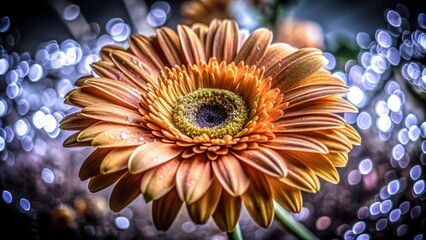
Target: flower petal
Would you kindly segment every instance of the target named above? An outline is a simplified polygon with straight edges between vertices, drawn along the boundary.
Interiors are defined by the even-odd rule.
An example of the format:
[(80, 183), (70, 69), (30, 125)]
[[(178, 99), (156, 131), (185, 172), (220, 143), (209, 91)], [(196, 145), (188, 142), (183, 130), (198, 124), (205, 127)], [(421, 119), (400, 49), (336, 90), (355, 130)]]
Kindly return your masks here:
[(165, 65), (162, 60), (160, 56), (157, 54), (156, 50), (156, 46), (154, 46), (152, 40), (142, 35), (134, 35), (130, 37), (129, 42), (130, 49), (132, 53), (136, 55), (139, 59), (144, 59), (145, 62), (158, 73), (163, 69)]
[(133, 152), (130, 158), (129, 163), (129, 171), (134, 174), (142, 172), (150, 169), (168, 161), (169, 161), (177, 156), (185, 149), (174, 144), (168, 144), (160, 142), (152, 142), (140, 146)]
[(86, 107), (81, 110), (81, 115), (94, 119), (129, 125), (141, 126), (138, 124), (143, 121), (142, 116), (137, 112), (124, 107), (118, 106), (115, 104), (104, 103), (102, 104), (94, 104)]
[(208, 30), (205, 41), (205, 48), (206, 58), (209, 59), (215, 57), (213, 54), (214, 40), (216, 33), (216, 32), (222, 21), (223, 20), (215, 19), (211, 21), (208, 27)]
[(130, 86), (130, 87), (138, 89), (139, 87), (129, 78), (120, 70), (116, 67), (116, 65), (112, 62), (99, 61), (92, 64), (92, 68), (95, 73), (101, 77), (120, 81)]
[(267, 178), (268, 182), (270, 185), (272, 193), (274, 200), (278, 202), (281, 206), (288, 210), (292, 212), (298, 212), (302, 209), (303, 203), (302, 195), (300, 189), (291, 187), (280, 181), (274, 178), (268, 177)]
[(327, 64), (328, 60), (322, 54), (321, 50), (313, 48), (303, 48), (283, 58), (281, 62), (282, 66), (280, 69), (280, 71), (273, 76), (273, 81), (272, 86), (280, 88), (284, 92), (289, 89), (300, 81), (311, 75)]
[(148, 83), (153, 84), (157, 83), (157, 79), (159, 76), (157, 72), (152, 69), (139, 59), (135, 56), (127, 52), (123, 51), (114, 51), (110, 54), (116, 66), (136, 85), (141, 89), (146, 89), (146, 84)]
[(212, 184), (205, 194), (198, 200), (192, 204), (187, 206), (188, 213), (192, 220), (197, 224), (202, 224), (206, 223), (216, 208), (220, 199), (222, 188), (221, 184), (217, 180), (213, 180)]
[(193, 30), (189, 27), (185, 25), (178, 25), (178, 33), (180, 41), (181, 46), (187, 63), (190, 64), (196, 64), (202, 60), (205, 61), (205, 56), (204, 49), (199, 40), (198, 37)]
[(257, 148), (259, 149), (253, 150), (233, 151), (232, 153), (240, 160), (261, 171), (272, 176), (279, 177), (284, 177), (287, 173), (287, 169), (285, 163), (280, 155), (274, 151), (270, 149), (262, 147)]
[(110, 148), (104, 148), (102, 149), (97, 149), (92, 152), (83, 163), (79, 171), (79, 178), (83, 181), (95, 176), (101, 174), (100, 170), (100, 166), (102, 162), (105, 157), (112, 149)]
[(247, 189), (249, 185), (250, 181), (249, 177), (239, 162), (237, 158), (230, 154), (220, 156), (216, 161), (212, 161), (212, 168), (215, 175), (226, 191), (233, 196), (241, 196)]
[(348, 153), (344, 152), (340, 152), (336, 153), (331, 153), (324, 156), (336, 167), (345, 167), (347, 163), (348, 159)]
[(265, 76), (270, 76), (273, 78), (278, 74), (279, 74), (283, 66), (282, 64), (282, 60), (286, 58), (289, 55), (297, 51), (297, 49), (287, 44), (283, 43), (274, 43), (269, 46), (265, 54), (265, 55), (259, 65), (261, 67), (265, 67)]
[(114, 149), (106, 155), (100, 166), (100, 170), (102, 174), (108, 174), (119, 171), (125, 169), (127, 170), (129, 157), (136, 148), (137, 147), (125, 147), (121, 148), (116, 148)]
[(101, 121), (100, 121), (88, 127), (83, 130), (78, 134), (77, 139), (77, 140), (82, 142), (87, 141), (91, 141), (100, 134), (101, 134), (108, 130), (115, 129), (116, 127), (120, 127), (124, 125), (120, 124), (117, 124)]
[(328, 149), (326, 145), (316, 139), (301, 135), (295, 134), (282, 134), (273, 139), (272, 139), (267, 142), (260, 144), (273, 149), (281, 150), (300, 151), (306, 152), (323, 153), (323, 154), (328, 153)]
[(241, 207), (241, 201), (240, 197), (233, 197), (227, 193), (228, 192), (223, 190), (219, 201), (215, 211), (212, 216), (214, 220), (217, 225), (222, 231), (231, 232), (233, 231), (239, 219)]
[(286, 159), (294, 162), (298, 162), (302, 163), (311, 169), (320, 177), (332, 183), (339, 183), (339, 175), (336, 169), (333, 165), (323, 154), (319, 154), (302, 152), (295, 152), (287, 151), (282, 155), (286, 155)]
[(328, 129), (345, 128), (345, 120), (338, 116), (334, 114), (328, 113), (324, 113), (322, 114), (307, 114), (302, 117), (299, 116), (295, 117), (286, 117), (284, 113), (284, 117), (282, 119), (274, 123), (274, 127), (273, 131), (278, 133), (291, 132), (305, 132), (323, 130)]
[(174, 188), (176, 183), (175, 180), (176, 172), (180, 164), (181, 159), (175, 158), (159, 166), (146, 171), (142, 180), (140, 188), (144, 196), (146, 202), (153, 200), (157, 200), (162, 197), (172, 189)]
[[(112, 99), (106, 94), (93, 87), (89, 86), (86, 85), (86, 86), (75, 89), (68, 93), (65, 97), (64, 102), (67, 104), (79, 107), (79, 108), (83, 108), (90, 105), (95, 104), (104, 104), (113, 103), (117, 105), (121, 104), (117, 102)], [(125, 106), (129, 106), (127, 105), (125, 104)]]
[(346, 123), (345, 126), (345, 128), (339, 129), (337, 130), (342, 133), (351, 141), (353, 145), (359, 145), (361, 142), (361, 138), (358, 132), (350, 125)]
[[(209, 30), (207, 25), (199, 23), (196, 23), (191, 26), (191, 27), (196, 35), (197, 35), (199, 39), (202, 46), (205, 46), (206, 44), (206, 37), (208, 33), (208, 29)], [(207, 55), (206, 56), (207, 58)]]
[(253, 32), (245, 42), (236, 56), (234, 60), (236, 64), (240, 63), (242, 60), (247, 66), (256, 65), (260, 63), (272, 40), (272, 33), (270, 30), (263, 28), (259, 28)]
[(343, 86), (328, 84), (312, 85), (298, 87), (290, 90), (283, 94), (283, 102), (288, 102), (290, 107), (292, 107), (303, 104), (307, 102), (326, 97), (331, 96), (337, 95), (341, 95), (347, 92), (347, 87)]
[(143, 174), (134, 175), (127, 172), (120, 179), (115, 186), (111, 194), (109, 202), (110, 207), (112, 211), (118, 212), (128, 205), (137, 197), (141, 194), (139, 187)]
[(223, 20), (219, 26), (214, 37), (214, 42), (212, 46), (213, 48), (213, 56), (220, 62), (224, 61), (229, 64), (235, 57), (238, 49), (239, 41), (239, 30), (238, 25), (235, 21)]
[(111, 56), (110, 56), (112, 52), (118, 50), (123, 51), (127, 50), (126, 49), (120, 46), (114, 45), (103, 46), (99, 54), (101, 55), (102, 60), (107, 61), (112, 61), (112, 60)]
[(269, 185), (264, 175), (264, 174), (251, 168), (250, 173), (251, 178), (249, 187), (245, 194), (241, 196), (242, 201), (243, 201), (248, 213), (257, 224), (262, 227), (265, 228), (269, 227), (272, 222), (274, 215), (274, 210), (271, 190)]
[(166, 231), (171, 225), (175, 219), (181, 208), (182, 202), (177, 193), (176, 189), (174, 189), (158, 200), (153, 201), (152, 208), (152, 216), (154, 224), (158, 230)]
[(120, 179), (127, 171), (128, 170), (121, 170), (121, 171), (106, 175), (100, 174), (96, 176), (91, 178), (88, 185), (89, 190), (93, 193), (104, 189), (108, 187)]
[(320, 183), (317, 176), (316, 176), (314, 171), (313, 171), (308, 167), (301, 163), (290, 161), (286, 161), (288, 168), (288, 174), (286, 177), (278, 179), (281, 181), (292, 187), (301, 189), (301, 190), (309, 192), (317, 192), (320, 188)]
[(331, 129), (309, 132), (301, 133), (299, 134), (304, 134), (303, 135), (321, 142), (328, 148), (330, 152), (349, 152), (352, 148), (352, 143), (344, 134), (340, 132), (340, 128), (338, 129)]
[(349, 102), (341, 98), (341, 96), (331, 96), (327, 97), (318, 99), (307, 102), (303, 104), (295, 105), (289, 105), (289, 107), (285, 109), (285, 116), (298, 116), (307, 114), (330, 113), (354, 112), (355, 114), (359, 110)]
[(102, 127), (106, 126), (107, 127), (103, 132), (103, 133), (98, 135), (93, 139), (91, 145), (100, 148), (136, 146), (150, 142), (154, 140), (153, 136), (149, 132), (142, 129), (138, 127), (119, 125), (113, 125), (112, 123), (108, 129), (108, 123), (102, 126)]
[(60, 128), (64, 130), (82, 130), (98, 122), (98, 120), (93, 119), (82, 116), (80, 112), (76, 112), (69, 115), (61, 119), (60, 124)]
[(116, 100), (116, 102), (120, 102), (130, 108), (137, 109), (139, 108), (139, 104), (141, 101), (141, 97), (140, 93), (130, 88), (127, 84), (123, 84), (122, 82), (105, 78), (93, 78), (86, 80), (87, 84), (94, 87), (107, 94)]
[(176, 65), (182, 65), (183, 61), (179, 57), (183, 55), (181, 47), (179, 42), (179, 38), (177, 34), (171, 29), (167, 27), (161, 27), (163, 28), (157, 29), (157, 34), (159, 46), (161, 46), (161, 49), (164, 55), (168, 62), (170, 67), (174, 67)]
[(204, 154), (198, 154), (192, 158), (183, 160), (180, 165), (176, 175), (176, 187), (180, 198), (189, 205), (200, 199), (209, 188), (213, 180), (213, 176), (211, 168), (210, 162)]
[(77, 141), (77, 136), (78, 136), (80, 132), (75, 132), (77, 133), (72, 134), (66, 139), (64, 141), (63, 146), (66, 147), (75, 147), (90, 146), (90, 141), (82, 142)]

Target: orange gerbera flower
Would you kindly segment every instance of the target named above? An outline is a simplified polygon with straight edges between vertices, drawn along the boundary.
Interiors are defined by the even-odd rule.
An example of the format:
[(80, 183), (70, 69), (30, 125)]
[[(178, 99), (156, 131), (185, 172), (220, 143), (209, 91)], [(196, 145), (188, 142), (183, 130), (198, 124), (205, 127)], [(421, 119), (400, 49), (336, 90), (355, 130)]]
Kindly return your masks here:
[(345, 166), (351, 146), (360, 142), (358, 133), (336, 113), (358, 111), (340, 96), (347, 91), (346, 85), (323, 68), (327, 61), (319, 50), (311, 48), (297, 49), (282, 43), (271, 45), (272, 33), (266, 29), (257, 29), (247, 39), (243, 38), (236, 22), (228, 20), (215, 20), (209, 26), (198, 24), (191, 27), (180, 24), (177, 33), (166, 27), (158, 29), (156, 36), (148, 37), (134, 34), (129, 41), (130, 48), (106, 47), (101, 50), (102, 61), (93, 64), (93, 70), (99, 77), (86, 76), (76, 81), (76, 88), (66, 96), (66, 103), (79, 107), (81, 111), (65, 117), (61, 122), (61, 129), (79, 130), (65, 141), (64, 146), (92, 146), (97, 149), (83, 162), (80, 173), (81, 180), (90, 179), (89, 188), (93, 193), (116, 183), (110, 198), (110, 206), (113, 211), (120, 211), (142, 193), (146, 201), (153, 201), (152, 213), (155, 226), (162, 230), (168, 230), (184, 203), (193, 222), (200, 224), (205, 223), (211, 215), (221, 231), (232, 231), (238, 221), (242, 202), (254, 221), (262, 227), (269, 227), (274, 215), (273, 200), (294, 213), (302, 208), (302, 191), (316, 192), (319, 188), (318, 176), (333, 183), (340, 181), (336, 167)]

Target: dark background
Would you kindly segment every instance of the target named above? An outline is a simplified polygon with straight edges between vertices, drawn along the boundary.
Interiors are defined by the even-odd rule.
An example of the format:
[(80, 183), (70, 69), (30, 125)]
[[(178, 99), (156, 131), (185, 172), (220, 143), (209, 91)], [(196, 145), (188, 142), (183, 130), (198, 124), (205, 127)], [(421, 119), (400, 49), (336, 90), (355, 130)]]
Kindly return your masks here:
[[(374, 36), (374, 31), (381, 26), (385, 26), (385, 22), (383, 14), (384, 10), (388, 8), (394, 9), (398, 3), (402, 3), (408, 7), (412, 15), (416, 15), (420, 12), (426, 10), (426, 1), (409, 0), (405, 1), (385, 0), (293, 0), (291, 6), (294, 7), (293, 12), (296, 17), (309, 19), (317, 21), (323, 28), (326, 34), (339, 32), (357, 34), (355, 33), (362, 31)], [(54, 1), (63, 1), (61, 0), (36, 0), (30, 1), (14, 0), (0, 3), (0, 18), (7, 15), (11, 21), (10, 32), (16, 29), (19, 31), (19, 42), (10, 50), (18, 52), (28, 51), (33, 52), (41, 42), (51, 40), (62, 41), (72, 37), (61, 17), (54, 9), (51, 3)], [(105, 24), (109, 19), (116, 17), (122, 18), (126, 22), (131, 24), (129, 17), (122, 0), (74, 0), (72, 1), (67, 1), (66, 5), (73, 4), (80, 6), (81, 13), (89, 23), (94, 22), (98, 23), (103, 32)], [(174, 1), (167, 1), (171, 6), (172, 16), (165, 24), (174, 27), (180, 22), (179, 11), (182, 0)], [(145, 3), (148, 7), (155, 1), (149, 0)]]

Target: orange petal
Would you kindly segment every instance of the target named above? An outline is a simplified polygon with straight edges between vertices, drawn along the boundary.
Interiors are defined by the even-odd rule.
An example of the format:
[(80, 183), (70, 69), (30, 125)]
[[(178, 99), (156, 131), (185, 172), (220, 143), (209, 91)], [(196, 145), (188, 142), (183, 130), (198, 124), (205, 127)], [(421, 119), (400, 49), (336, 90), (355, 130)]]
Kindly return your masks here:
[(139, 59), (143, 59), (153, 68), (159, 73), (164, 67), (165, 65), (162, 60), (160, 56), (156, 53), (155, 46), (153, 46), (151, 41), (149, 38), (142, 35), (134, 35), (130, 37), (129, 42), (130, 49), (132, 53), (136, 55)]
[(251, 169), (250, 172), (251, 179), (249, 188), (246, 192), (241, 198), (243, 201), (248, 213), (257, 224), (262, 227), (265, 228), (269, 227), (272, 222), (274, 215), (274, 210), (271, 190), (269, 185), (264, 175), (264, 174), (253, 169)]
[(82, 108), (94, 104), (101, 104), (114, 103), (119, 106), (119, 102), (114, 102), (114, 99), (110, 99), (108, 95), (101, 92), (95, 88), (90, 86), (86, 86), (75, 89), (70, 92), (66, 94), (64, 102), (69, 105), (78, 106), (76, 107)]
[(303, 104), (307, 102), (326, 97), (336, 95), (341, 95), (347, 92), (347, 87), (343, 86), (328, 84), (321, 84), (316, 85), (311, 85), (294, 88), (290, 90), (283, 94), (283, 102), (289, 102), (289, 108), (292, 107)]
[(102, 103), (104, 104), (94, 104), (86, 107), (81, 110), (82, 115), (90, 118), (95, 119), (106, 121), (128, 125), (133, 125), (138, 126), (143, 120), (142, 116), (136, 111), (131, 110), (127, 108), (118, 106), (115, 104)]
[(172, 189), (174, 188), (176, 183), (175, 180), (176, 172), (180, 164), (181, 159), (175, 158), (159, 166), (146, 171), (142, 180), (140, 188), (144, 196), (146, 202), (153, 200), (157, 200), (162, 197)]
[(154, 84), (158, 83), (157, 82), (157, 78), (159, 77), (158, 73), (143, 62), (135, 56), (127, 52), (121, 51), (115, 51), (110, 54), (116, 66), (136, 85), (141, 89), (146, 89), (146, 83)]
[(214, 42), (212, 46), (213, 48), (213, 56), (220, 62), (224, 61), (227, 63), (231, 63), (234, 59), (236, 55), (238, 49), (239, 41), (239, 30), (238, 25), (235, 21), (223, 20), (219, 26), (214, 37)]
[(98, 120), (88, 118), (81, 115), (80, 112), (76, 112), (69, 115), (63, 118), (60, 122), (60, 128), (64, 130), (82, 130), (98, 122)]
[(215, 175), (226, 191), (233, 196), (241, 196), (247, 189), (249, 185), (250, 181), (249, 176), (248, 176), (239, 162), (233, 155), (229, 154), (221, 156), (216, 160), (212, 162), (212, 168)]
[(163, 27), (159, 29), (157, 29), (157, 34), (159, 46), (161, 46), (161, 49), (164, 55), (168, 62), (170, 67), (174, 67), (176, 65), (182, 65), (183, 61), (179, 57), (182, 56), (182, 51), (181, 47), (179, 43), (179, 38), (175, 31), (167, 27)]
[(311, 75), (327, 64), (328, 60), (322, 54), (321, 50), (313, 48), (303, 48), (287, 56), (280, 62), (283, 66), (279, 69), (279, 73), (276, 73), (273, 78), (273, 86), (278, 87), (284, 92), (289, 89), (300, 81)]
[[(199, 39), (202, 46), (205, 46), (206, 41), (206, 37), (208, 33), (208, 26), (204, 24), (198, 23), (196, 23), (191, 26), (191, 27), (196, 35), (197, 35)], [(207, 58), (207, 55), (206, 56)]]
[(138, 127), (111, 124), (110, 128), (106, 122), (103, 126), (99, 126), (99, 128), (106, 126), (105, 130), (100, 134), (97, 135), (92, 141), (92, 145), (99, 148), (112, 147), (117, 147), (136, 146), (144, 144), (153, 141), (153, 137), (150, 133)]
[(112, 62), (99, 61), (99, 62), (94, 63), (92, 64), (92, 68), (95, 73), (101, 77), (121, 81), (126, 84), (133, 88), (134, 88), (138, 89), (139, 87), (120, 70), (118, 69), (116, 65)]
[(128, 165), (128, 161), (130, 156), (136, 148), (137, 147), (125, 147), (121, 148), (116, 148), (114, 149), (106, 155), (100, 166), (100, 170), (102, 174), (108, 174), (119, 171), (125, 169), (127, 169)]
[(176, 175), (176, 187), (180, 198), (189, 205), (200, 199), (209, 188), (212, 182), (213, 178), (210, 162), (204, 154), (198, 154), (192, 158), (183, 160), (180, 165)]
[(86, 128), (79, 133), (77, 137), (77, 140), (82, 142), (87, 141), (91, 141), (97, 136), (100, 134), (104, 133), (104, 132), (113, 128), (123, 126), (122, 124), (116, 124), (102, 121), (98, 121), (95, 125), (94, 123), (93, 125)]
[(338, 116), (334, 114), (328, 113), (324, 113), (322, 114), (309, 114), (303, 115), (303, 117), (299, 116), (295, 117), (287, 117), (285, 116), (280, 120), (274, 123), (274, 127), (273, 131), (278, 133), (291, 132), (305, 132), (323, 130), (328, 129), (345, 128), (345, 120)]
[(104, 189), (108, 187), (114, 183), (122, 177), (127, 171), (125, 170), (121, 170), (121, 171), (110, 174), (105, 175), (101, 174), (91, 178), (88, 185), (89, 190), (93, 193), (93, 192), (97, 192)]
[(233, 151), (232, 153), (240, 160), (261, 171), (272, 176), (279, 177), (284, 177), (287, 173), (287, 169), (285, 163), (282, 158), (279, 154), (272, 150), (267, 148), (259, 147), (258, 149), (254, 150)]
[(221, 197), (219, 201), (215, 211), (213, 214), (213, 218), (218, 227), (223, 231), (229, 232), (233, 231), (239, 219), (241, 207), (241, 201), (240, 197), (233, 197), (226, 192), (227, 191), (222, 191)]
[(205, 194), (197, 201), (190, 205), (187, 205), (187, 208), (189, 215), (194, 222), (198, 224), (202, 224), (206, 223), (209, 218), (212, 214), (216, 208), (220, 199), (222, 188), (221, 184), (217, 180), (213, 180), (212, 184)]
[(130, 158), (129, 163), (129, 171), (134, 174), (142, 172), (150, 169), (168, 161), (178, 156), (178, 155), (185, 149), (174, 144), (168, 144), (160, 142), (152, 142), (140, 146), (134, 151)]
[(223, 20), (215, 19), (210, 22), (206, 36), (205, 43), (205, 48), (206, 58), (209, 59), (216, 56), (213, 55), (214, 40), (216, 32), (222, 21)]
[(336, 167), (345, 167), (347, 163), (348, 159), (348, 153), (344, 153), (340, 152), (341, 153), (331, 153), (324, 156)]
[(300, 133), (308, 137), (316, 140), (321, 142), (325, 145), (326, 145), (330, 152), (349, 152), (352, 148), (352, 143), (345, 135), (340, 132), (340, 128), (338, 129), (330, 129), (319, 131)]
[(333, 165), (323, 154), (319, 154), (302, 152), (293, 152), (287, 151), (283, 154), (288, 158), (285, 158), (294, 162), (298, 162), (302, 163), (307, 166), (311, 169), (320, 177), (332, 183), (339, 183), (339, 175), (336, 169)]
[(127, 172), (120, 179), (115, 186), (111, 194), (109, 202), (111, 210), (117, 212), (121, 211), (125, 207), (130, 204), (133, 200), (141, 194), (139, 186), (142, 178), (143, 174), (133, 175)]
[(260, 63), (259, 66), (261, 67), (265, 67), (265, 76), (270, 76), (274, 79), (280, 72), (283, 66), (282, 60), (283, 60), (289, 55), (297, 51), (297, 49), (287, 44), (283, 43), (275, 43), (271, 45), (270, 45), (267, 50), (264, 57)]
[(203, 47), (200, 42), (197, 35), (195, 33), (190, 27), (183, 25), (178, 25), (178, 33), (182, 49), (185, 57), (188, 64), (196, 64), (202, 60), (205, 61), (205, 55)]
[(137, 109), (139, 108), (139, 104), (141, 101), (141, 97), (140, 93), (130, 88), (127, 84), (123, 84), (121, 81), (113, 80), (105, 78), (93, 78), (86, 80), (87, 84), (92, 86), (107, 94), (113, 98), (118, 102), (120, 102), (132, 108)]
[(313, 171), (308, 167), (301, 163), (294, 162), (290, 161), (287, 161), (288, 170), (288, 174), (286, 177), (278, 179), (281, 181), (292, 187), (301, 189), (301, 190), (309, 192), (317, 192), (320, 188), (320, 183), (317, 176), (316, 176), (314, 171)]
[(303, 203), (302, 195), (300, 189), (291, 187), (280, 181), (276, 179), (271, 177), (267, 177), (268, 182), (270, 186), (274, 200), (278, 202), (281, 206), (288, 210), (292, 212), (298, 212), (302, 209)]
[(100, 57), (101, 55), (102, 60), (107, 61), (112, 61), (111, 57), (110, 56), (111, 52), (118, 50), (125, 51), (126, 49), (120, 46), (114, 45), (108, 45), (103, 47), (100, 52)]
[(66, 147), (75, 147), (90, 146), (90, 141), (85, 142), (81, 142), (77, 141), (77, 136), (78, 136), (80, 132), (75, 132), (77, 133), (72, 134), (66, 139), (64, 141), (63, 146)]
[(337, 130), (342, 133), (351, 141), (353, 145), (360, 145), (361, 142), (361, 138), (358, 132), (350, 125), (346, 123), (345, 126), (345, 128), (339, 129)]
[(274, 149), (281, 150), (298, 151), (309, 152), (320, 153), (324, 153), (322, 154), (328, 153), (328, 149), (326, 145), (319, 141), (314, 138), (309, 138), (311, 137), (295, 134), (282, 134), (271, 140), (260, 145)]
[(102, 162), (105, 157), (112, 149), (110, 148), (106, 148), (102, 149), (97, 149), (92, 152), (83, 163), (79, 171), (79, 176), (82, 181), (86, 180), (97, 175), (101, 174), (100, 170), (100, 166)]
[(270, 30), (263, 28), (259, 28), (253, 32), (245, 42), (236, 56), (234, 60), (236, 64), (240, 63), (242, 60), (247, 66), (256, 65), (260, 63), (272, 40), (272, 33)]
[(154, 224), (158, 230), (166, 231), (171, 225), (175, 219), (181, 208), (182, 202), (179, 197), (177, 193), (176, 189), (174, 189), (168, 193), (160, 199), (153, 201), (152, 208), (152, 216)]
[(306, 114), (330, 113), (358, 112), (358, 109), (350, 103), (339, 96), (330, 96), (332, 97), (327, 97), (311, 101), (304, 104), (296, 105), (297, 106), (291, 105), (285, 109), (285, 116), (298, 116)]

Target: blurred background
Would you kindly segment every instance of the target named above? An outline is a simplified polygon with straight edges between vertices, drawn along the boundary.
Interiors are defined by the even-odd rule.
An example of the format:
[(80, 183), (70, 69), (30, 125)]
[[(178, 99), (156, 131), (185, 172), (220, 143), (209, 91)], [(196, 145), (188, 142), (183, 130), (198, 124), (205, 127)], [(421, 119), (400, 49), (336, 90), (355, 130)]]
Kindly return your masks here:
[[(315, 194), (305, 194), (302, 212), (292, 215), (322, 239), (424, 239), (426, 230), (425, 175), (426, 155), (426, 124), (425, 120), (426, 84), (426, 5), (425, 1), (363, 0), (358, 1), (340, 0), (285, 0), (150, 1), (136, 0), (50, 0), (20, 1), (16, 0), (0, 5), (0, 239), (12, 236), (16, 239), (227, 239), (211, 221), (201, 226), (193, 224), (184, 209), (167, 233), (157, 231), (152, 222), (150, 208), (140, 197), (119, 213), (112, 213), (107, 205), (111, 187), (92, 194), (87, 189), (87, 181), (80, 181), (78, 177), (79, 166), (93, 149), (89, 148), (63, 149), (62, 142), (71, 132), (59, 130), (57, 122), (76, 109), (63, 103), (63, 98), (78, 77), (91, 74), (90, 64), (99, 60), (98, 52), (103, 46), (111, 44), (127, 46), (127, 38), (132, 34), (153, 35), (157, 27), (168, 26), (176, 30), (177, 23), (208, 22), (211, 17), (229, 17), (239, 22), (241, 28), (251, 31), (259, 27), (269, 27), (274, 33), (274, 42), (287, 42), (298, 47), (316, 47), (322, 49), (329, 61), (326, 67), (349, 85), (349, 91), (344, 97), (359, 108), (359, 114), (345, 114), (345, 119), (360, 132), (364, 142), (351, 152), (348, 166), (339, 169), (341, 180), (337, 185), (322, 182), (321, 190)], [(275, 221), (269, 229), (261, 229), (253, 223), (243, 209), (240, 222), (245, 239), (297, 239)], [(194, 7), (202, 1), (210, 14), (200, 14)]]

